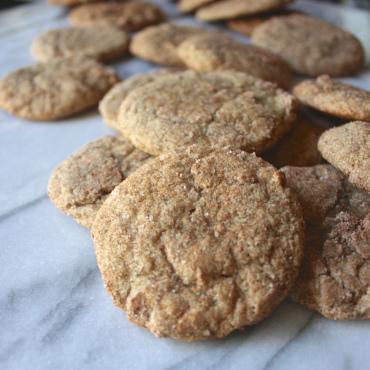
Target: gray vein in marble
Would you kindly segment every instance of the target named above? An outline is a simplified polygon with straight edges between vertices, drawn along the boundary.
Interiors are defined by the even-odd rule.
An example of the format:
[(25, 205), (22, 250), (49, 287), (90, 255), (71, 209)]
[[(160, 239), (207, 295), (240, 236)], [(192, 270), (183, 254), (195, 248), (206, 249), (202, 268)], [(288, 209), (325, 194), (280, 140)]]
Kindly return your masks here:
[(293, 342), (294, 341), (302, 335), (309, 327), (312, 323), (316, 317), (316, 313), (312, 313), (304, 324), (300, 327), (295, 335), (283, 346), (268, 360), (262, 369), (263, 370), (269, 370), (273, 369), (275, 362), (279, 357), (284, 355), (285, 352)]
[(44, 200), (47, 199), (47, 194), (44, 194), (32, 200), (25, 203), (14, 208), (9, 210), (2, 214), (0, 214), (0, 222), (1, 222), (7, 219), (16, 215), (20, 212), (22, 211), (30, 208)]

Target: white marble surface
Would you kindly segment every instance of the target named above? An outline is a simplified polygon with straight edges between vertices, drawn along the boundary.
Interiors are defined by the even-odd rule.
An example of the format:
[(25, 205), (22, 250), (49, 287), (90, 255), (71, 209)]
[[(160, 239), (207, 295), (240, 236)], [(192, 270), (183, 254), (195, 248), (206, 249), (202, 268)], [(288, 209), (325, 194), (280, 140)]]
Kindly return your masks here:
[[(0, 111), (0, 370), (119, 369), (275, 369), (315, 370), (328, 369), (370, 369), (370, 322), (335, 322), (327, 320), (289, 301), (285, 302), (272, 316), (260, 324), (221, 340), (204, 341), (189, 344), (166, 339), (157, 339), (148, 332), (129, 323), (124, 313), (112, 305), (110, 298), (104, 290), (96, 263), (89, 232), (55, 209), (47, 199), (46, 184), (52, 168), (81, 145), (109, 131), (95, 111), (55, 123), (26, 122)], [(32, 62), (29, 52), (30, 41), (40, 32), (49, 28), (67, 24), (63, 9), (40, 4), (21, 7), (0, 13), (0, 75)], [(297, 6), (328, 18), (353, 29), (369, 44), (369, 14), (353, 12), (308, 1), (300, 1)], [(132, 59), (127, 59), (116, 65), (122, 77), (154, 68), (152, 64)], [(354, 84), (370, 89), (370, 72), (350, 79)], [(172, 17), (180, 18), (172, 4), (168, 2), (166, 9)], [(189, 17), (178, 21), (193, 22)]]

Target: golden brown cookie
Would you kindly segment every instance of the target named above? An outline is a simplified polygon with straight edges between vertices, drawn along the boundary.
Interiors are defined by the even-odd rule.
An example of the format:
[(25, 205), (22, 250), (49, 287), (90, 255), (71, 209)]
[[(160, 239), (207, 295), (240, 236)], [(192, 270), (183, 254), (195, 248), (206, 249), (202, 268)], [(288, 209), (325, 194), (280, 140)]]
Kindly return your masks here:
[(180, 11), (183, 12), (190, 12), (201, 7), (214, 1), (215, 0), (179, 0), (177, 4)]
[(186, 340), (192, 340), (224, 336), (237, 329), (257, 323), (272, 311), (285, 297), (296, 278), (303, 254), (303, 240), (304, 234), (301, 210), (295, 198), (284, 184), (283, 176), (270, 165), (254, 155), (237, 150), (192, 146), (184, 151), (160, 156), (141, 168), (115, 189), (99, 211), (92, 228), (98, 264), (106, 287), (112, 296), (115, 304), (126, 311), (131, 321), (150, 330), (156, 335)]
[(78, 150), (56, 167), (51, 175), (48, 186), (48, 191), (49, 197), (54, 204), (65, 213), (74, 218), (77, 222), (86, 227), (90, 228), (97, 212), (113, 189), (150, 158), (150, 156), (135, 148), (128, 140), (123, 137), (111, 136), (106, 136), (87, 144)]
[(156, 26), (149, 27), (133, 36), (130, 46), (130, 50), (132, 54), (140, 58), (148, 60), (159, 64), (179, 66), (183, 66), (183, 62), (177, 53), (177, 49), (178, 45), (188, 38), (199, 34), (203, 32), (209, 32), (205, 29), (189, 26), (166, 23)]
[(212, 21), (224, 19), (230, 19), (246, 15), (256, 14), (278, 9), (292, 2), (292, 0), (221, 0), (211, 4), (198, 9), (196, 13), (196, 17), (202, 20), (208, 21)]
[(95, 61), (78, 58), (68, 58), (21, 68), (7, 75), (0, 80), (0, 108), (22, 118), (33, 120), (55, 120), (69, 116), (95, 106), (108, 90), (117, 82), (118, 78), (113, 69), (103, 66)]
[(251, 36), (254, 30), (259, 26), (265, 22), (271, 19), (271, 18), (286, 15), (297, 14), (301, 14), (303, 13), (293, 10), (288, 10), (282, 9), (272, 13), (265, 13), (257, 15), (240, 18), (232, 19), (227, 22), (227, 26), (232, 30), (248, 36)]
[(324, 158), (335, 167), (344, 173), (348, 177), (349, 181), (360, 188), (370, 192), (370, 123), (358, 121), (354, 121), (342, 126), (333, 128), (323, 133), (320, 138), (318, 144), (318, 148)]
[(302, 112), (300, 112), (296, 123), (292, 130), (279, 141), (267, 155), (266, 159), (271, 163), (278, 168), (285, 166), (312, 166), (321, 163), (323, 160), (317, 146), (320, 135), (326, 130), (316, 123), (313, 119)]
[(165, 15), (157, 5), (151, 3), (138, 1), (129, 1), (125, 2), (119, 1), (108, 0), (95, 3), (81, 5), (71, 11), (69, 15), (69, 19), (72, 24), (76, 26), (88, 27), (92, 26), (109, 25), (117, 27), (127, 31), (137, 31), (147, 26), (159, 23), (165, 19)]
[(117, 120), (119, 109), (121, 104), (128, 94), (136, 88), (144, 85), (150, 82), (155, 81), (156, 78), (163, 75), (175, 73), (176, 69), (164, 68), (166, 69), (162, 69), (153, 71), (147, 73), (139, 74), (132, 76), (125, 80), (115, 85), (104, 97), (99, 104), (99, 110), (105, 122), (112, 128), (117, 130)]
[(177, 50), (178, 54), (186, 66), (197, 71), (209, 72), (211, 71), (234, 70), (250, 74), (265, 80), (277, 83), (281, 87), (288, 87), (291, 81), (291, 72), (289, 66), (281, 59), (275, 55), (261, 48), (248, 44), (244, 44), (235, 40), (231, 37), (219, 32), (210, 32), (190, 37), (180, 44)]
[(370, 121), (370, 92), (338, 81), (332, 80), (328, 75), (323, 75), (314, 80), (307, 80), (303, 81), (296, 86), (293, 91), (294, 95), (305, 104), (326, 113), (352, 120), (359, 120)]
[(188, 70), (171, 75), (162, 76), (155, 81), (138, 88), (131, 92), (122, 103), (119, 114), (117, 128), (132, 141), (135, 146), (148, 153), (155, 155), (186, 145), (197, 144), (209, 145), (214, 144), (232, 145), (246, 150), (259, 152), (267, 149), (280, 139), (293, 125), (296, 117), (297, 103), (293, 97), (271, 83), (240, 72), (231, 71), (207, 72), (200, 73)]
[(48, 3), (53, 5), (57, 5), (72, 6), (81, 4), (86, 3), (96, 2), (98, 0), (48, 0)]
[(298, 302), (320, 313), (324, 316), (331, 319), (370, 319), (370, 195), (356, 188), (347, 181), (341, 173), (329, 165), (321, 165), (313, 167), (287, 167), (282, 170), (285, 174), (288, 186), (297, 193), (305, 214), (307, 236), (304, 263), (297, 281), (292, 290), (292, 297)]
[(275, 17), (255, 29), (252, 36), (252, 43), (267, 49), (275, 53), (285, 60), (296, 72), (312, 76), (317, 76), (323, 74), (327, 74), (333, 76), (338, 76), (356, 73), (362, 69), (364, 65), (364, 51), (362, 46), (358, 39), (350, 33), (340, 28), (316, 18), (304, 15), (291, 15), (289, 16)]
[(81, 57), (92, 58), (103, 62), (112, 61), (121, 57), (127, 52), (129, 43), (129, 37), (126, 32), (115, 27), (109, 26), (99, 26), (87, 28), (72, 27), (66, 28), (49, 30), (41, 35), (33, 41), (31, 51), (34, 58), (40, 62), (46, 62), (63, 57)]

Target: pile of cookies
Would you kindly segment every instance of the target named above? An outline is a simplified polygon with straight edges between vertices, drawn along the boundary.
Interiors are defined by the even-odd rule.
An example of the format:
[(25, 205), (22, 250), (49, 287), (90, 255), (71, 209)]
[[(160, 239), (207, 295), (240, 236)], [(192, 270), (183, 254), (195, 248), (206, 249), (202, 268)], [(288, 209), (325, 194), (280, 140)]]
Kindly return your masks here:
[[(220, 31), (168, 23), (150, 26), (133, 35), (129, 48), (133, 55), (168, 67), (128, 78), (118, 83), (115, 73), (95, 60), (108, 61), (114, 53), (96, 49), (88, 40), (72, 50), (69, 38), (53, 30), (37, 39), (32, 48), (35, 55), (43, 55), (46, 62), (11, 74), (0, 81), (0, 106), (22, 117), (61, 117), (65, 112), (75, 113), (82, 96), (91, 106), (98, 103), (102, 119), (118, 134), (105, 136), (83, 146), (55, 168), (48, 183), (49, 198), (58, 208), (92, 232), (98, 264), (105, 285), (115, 304), (126, 312), (130, 320), (159, 336), (188, 340), (224, 337), (233, 331), (255, 324), (265, 318), (288, 296), (330, 319), (368, 319), (370, 314), (370, 93), (331, 78), (361, 71), (364, 64), (364, 53), (360, 42), (351, 34), (316, 18), (299, 14), (272, 17), (254, 29), (251, 44), (245, 44)], [(226, 19), (235, 16), (230, 10), (252, 8), (258, 12), (285, 4), (289, 1), (258, 1), (220, 0), (199, 10), (197, 16), (220, 14)], [(119, 27), (106, 24), (100, 27), (105, 43), (98, 43), (100, 47), (122, 44)], [(291, 88), (294, 72), (316, 78), (303, 80)], [(206, 0), (179, 1), (180, 7), (205, 5)], [(310, 111), (321, 111), (324, 124), (317, 124)], [(85, 28), (73, 30), (80, 41), (80, 32), (94, 32)], [(99, 15), (81, 17), (87, 23)], [(30, 91), (36, 92), (30, 101)]]

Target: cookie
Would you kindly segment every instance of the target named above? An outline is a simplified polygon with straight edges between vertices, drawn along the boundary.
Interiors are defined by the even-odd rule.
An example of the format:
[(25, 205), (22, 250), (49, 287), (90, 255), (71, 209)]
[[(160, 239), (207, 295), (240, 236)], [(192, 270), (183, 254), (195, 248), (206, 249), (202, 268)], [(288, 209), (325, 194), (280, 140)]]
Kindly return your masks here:
[(303, 266), (291, 294), (294, 300), (318, 312), (329, 319), (370, 319), (370, 259), (370, 195), (350, 184), (341, 173), (329, 165), (322, 165), (313, 167), (300, 168), (290, 167), (283, 168), (288, 186), (296, 191), (305, 213), (307, 238)]
[(316, 18), (304, 15), (291, 15), (289, 16), (275, 17), (255, 29), (252, 35), (252, 43), (267, 49), (275, 53), (285, 60), (296, 72), (311, 76), (317, 76), (323, 74), (327, 74), (333, 76), (338, 76), (356, 73), (362, 69), (364, 65), (364, 51), (361, 44), (355, 36), (348, 32), (340, 28)]
[(240, 18), (232, 19), (227, 22), (227, 26), (232, 30), (248, 36), (250, 37), (255, 29), (262, 24), (267, 21), (274, 17), (286, 15), (297, 14), (303, 14), (297, 11), (281, 9), (281, 10), (271, 13), (267, 13), (251, 16)]
[(277, 88), (275, 84), (268, 82), (240, 72), (230, 71), (201, 73), (189, 70), (171, 75), (163, 76), (152, 82), (136, 89), (129, 94), (121, 105), (118, 118), (118, 129), (126, 136), (140, 149), (153, 155), (157, 155), (186, 145), (197, 144), (211, 145), (216, 144), (230, 145), (250, 151), (263, 151), (271, 146), (293, 126), (296, 116), (297, 102), (291, 95)]
[(320, 135), (326, 130), (319, 125), (310, 117), (302, 112), (300, 112), (296, 123), (292, 130), (279, 141), (267, 155), (266, 159), (275, 166), (279, 168), (285, 166), (313, 166), (322, 162), (323, 160), (317, 146)]
[(283, 87), (288, 87), (291, 80), (291, 72), (289, 67), (283, 60), (271, 53), (253, 45), (241, 43), (226, 35), (219, 32), (208, 32), (208, 33), (195, 36), (189, 38), (179, 45), (178, 50), (178, 54), (186, 66), (197, 71), (202, 71), (206, 72), (224, 70), (234, 70), (247, 73), (268, 81), (274, 82)]
[(77, 222), (86, 227), (90, 228), (97, 212), (113, 189), (129, 176), (133, 172), (149, 160), (150, 156), (135, 148), (128, 140), (123, 137), (111, 136), (106, 136), (87, 144), (78, 150), (56, 167), (50, 178), (48, 186), (48, 191), (49, 197), (54, 204), (65, 213), (74, 218)]
[(22, 118), (33, 120), (55, 120), (69, 116), (95, 106), (110, 88), (117, 82), (118, 78), (113, 69), (103, 66), (95, 61), (78, 58), (68, 58), (21, 68), (7, 75), (0, 80), (0, 108)]
[(354, 121), (339, 127), (333, 128), (323, 133), (320, 138), (318, 144), (318, 148), (324, 158), (335, 167), (344, 173), (348, 177), (349, 181), (360, 188), (370, 192), (370, 123), (358, 121)]
[(141, 168), (115, 189), (99, 211), (92, 228), (98, 264), (106, 287), (113, 298), (114, 303), (125, 311), (131, 321), (148, 329), (158, 336), (188, 340), (222, 337), (239, 328), (257, 323), (272, 311), (284, 298), (295, 280), (302, 259), (304, 231), (300, 207), (282, 180), (281, 174), (270, 165), (254, 155), (236, 150), (193, 146), (181, 152), (160, 156)]
[(202, 20), (208, 21), (212, 21), (224, 19), (230, 19), (246, 15), (251, 15), (265, 12), (273, 10), (278, 9), (292, 2), (292, 0), (245, 0), (222, 0), (200, 8), (196, 13), (196, 17)]
[(81, 5), (74, 9), (69, 14), (69, 19), (72, 24), (76, 26), (89, 27), (94, 26), (109, 25), (117, 27), (127, 31), (137, 31), (147, 26), (159, 23), (165, 19), (165, 15), (157, 5), (151, 3), (136, 1), (126, 2), (106, 0), (108, 1)]
[(179, 0), (177, 4), (180, 11), (185, 13), (187, 12), (191, 12), (203, 6), (212, 2), (214, 1), (212, 0)]
[(182, 67), (183, 63), (177, 52), (177, 48), (183, 41), (192, 36), (198, 35), (203, 32), (208, 32), (204, 29), (190, 26), (166, 23), (156, 26), (149, 27), (133, 36), (130, 46), (130, 52), (137, 57), (151, 61), (159, 64), (179, 66)]
[(111, 26), (96, 26), (98, 27), (82, 28), (74, 27), (50, 30), (41, 35), (33, 41), (31, 51), (34, 58), (40, 62), (46, 62), (63, 57), (81, 57), (92, 58), (104, 62), (112, 61), (121, 57), (127, 52), (129, 43), (129, 37), (126, 32)]
[(359, 120), (370, 121), (370, 92), (338, 81), (332, 80), (328, 75), (323, 75), (314, 80), (307, 80), (303, 81), (296, 86), (293, 91), (294, 95), (305, 104), (310, 106), (320, 111), (340, 117), (352, 120)]
[(144, 85), (155, 80), (157, 77), (169, 74), (175, 73), (176, 69), (171, 69), (162, 69), (142, 74), (135, 75), (115, 85), (104, 97), (99, 104), (99, 111), (107, 125), (114, 129), (117, 129), (117, 120), (119, 109), (121, 104), (128, 94), (136, 88)]

